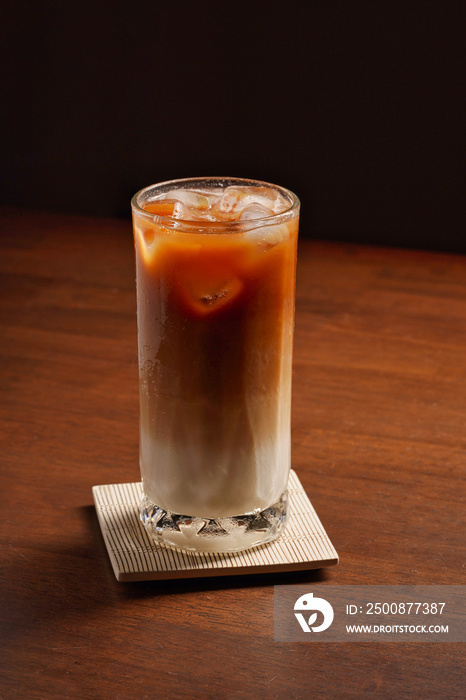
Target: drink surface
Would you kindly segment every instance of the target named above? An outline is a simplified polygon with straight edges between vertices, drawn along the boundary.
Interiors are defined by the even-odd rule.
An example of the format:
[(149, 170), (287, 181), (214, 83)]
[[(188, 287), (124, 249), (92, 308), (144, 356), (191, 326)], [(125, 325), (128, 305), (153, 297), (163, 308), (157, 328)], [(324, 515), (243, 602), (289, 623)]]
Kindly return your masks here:
[(282, 194), (265, 189), (233, 186), (223, 190), (173, 190), (142, 204), (144, 212), (134, 211), (134, 224), (137, 270), (140, 394), (140, 453), (141, 471), (146, 495), (164, 510), (210, 518), (227, 517), (264, 509), (278, 500), (286, 489), (290, 464), (290, 399), (296, 251), (298, 223), (297, 211), (286, 218), (275, 216), (290, 209), (290, 203)]

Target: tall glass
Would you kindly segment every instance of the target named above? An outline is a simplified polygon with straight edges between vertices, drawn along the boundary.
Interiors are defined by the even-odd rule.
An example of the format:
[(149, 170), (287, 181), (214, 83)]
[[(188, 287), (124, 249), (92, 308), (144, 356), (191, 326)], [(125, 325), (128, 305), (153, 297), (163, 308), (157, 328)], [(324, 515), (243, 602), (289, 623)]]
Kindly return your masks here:
[(248, 548), (276, 539), (285, 526), (287, 517), (287, 485), (290, 467), (290, 421), (292, 356), (299, 201), (291, 191), (267, 183), (233, 178), (194, 178), (160, 183), (141, 190), (132, 199), (137, 279), (138, 347), (140, 387), (140, 466), (144, 492), (140, 516), (149, 533), (163, 543), (188, 550), (232, 552)]

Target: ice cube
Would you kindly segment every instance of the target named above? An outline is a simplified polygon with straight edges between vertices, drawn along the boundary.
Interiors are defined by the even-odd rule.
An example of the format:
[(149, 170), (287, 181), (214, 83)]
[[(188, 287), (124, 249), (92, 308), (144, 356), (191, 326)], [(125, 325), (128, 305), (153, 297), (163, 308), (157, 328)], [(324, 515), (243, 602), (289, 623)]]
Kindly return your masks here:
[(239, 217), (240, 220), (250, 220), (259, 219), (267, 217), (273, 216), (274, 214), (273, 210), (268, 207), (262, 205), (254, 202), (255, 203), (250, 204), (243, 209), (242, 210)]
[(215, 200), (210, 201), (206, 194), (192, 190), (183, 190), (172, 190), (165, 192), (157, 197), (154, 201), (161, 202), (174, 202), (173, 217), (180, 220), (196, 220), (204, 212), (208, 210)]
[(149, 246), (153, 244), (155, 239), (155, 232), (152, 226), (147, 227), (143, 227), (139, 225), (135, 224), (134, 228), (137, 238), (144, 247)]
[(210, 306), (211, 307), (215, 305), (219, 301), (226, 298), (228, 294), (228, 289), (222, 289), (216, 291), (212, 293), (208, 293), (202, 296), (199, 301), (206, 306)]
[(208, 199), (210, 205), (214, 204), (220, 197), (224, 192), (223, 188), (219, 187), (211, 187), (213, 188), (197, 189), (190, 190), (190, 191), (203, 196)]
[(150, 226), (146, 227), (135, 225), (134, 229), (135, 233), (136, 246), (145, 265), (151, 265), (158, 246), (158, 238), (156, 234), (155, 229)]
[(246, 238), (265, 244), (266, 248), (273, 246), (289, 238), (289, 231), (286, 223), (257, 227), (251, 230), (246, 230), (244, 234)]
[(179, 288), (182, 293), (184, 298), (184, 302), (190, 309), (203, 316), (219, 311), (226, 305), (232, 303), (243, 289), (243, 282), (238, 278), (234, 277), (222, 279), (218, 279), (216, 283), (212, 281), (207, 283), (205, 279), (194, 278), (190, 280), (184, 276), (183, 283)]
[(188, 220), (192, 217), (192, 213), (191, 215), (190, 210), (182, 201), (176, 200), (172, 213), (172, 217), (179, 220)]
[(242, 281), (235, 277), (227, 280), (213, 287), (209, 285), (210, 288), (201, 294), (198, 298), (198, 303), (207, 310), (216, 307), (218, 308), (231, 301), (238, 295), (242, 288)]
[(226, 188), (223, 194), (217, 203), (215, 208), (222, 213), (235, 215), (239, 215), (247, 207), (253, 204), (257, 204), (267, 206), (268, 202), (267, 198), (262, 197), (256, 192), (257, 188), (232, 186)]
[(272, 212), (268, 215), (279, 213), (286, 210), (289, 206), (287, 201), (279, 192), (263, 187), (243, 187), (234, 185), (226, 188), (221, 198), (219, 199), (214, 208), (223, 213), (239, 216), (244, 210), (252, 205), (256, 205), (267, 208)]
[[(286, 239), (289, 235), (288, 229), (286, 223), (268, 225), (260, 225), (244, 232), (247, 238), (262, 242), (267, 247), (273, 246), (281, 241)], [(241, 213), (239, 219), (243, 221), (252, 223), (257, 220), (273, 216), (274, 212), (271, 208), (258, 203), (254, 203), (247, 206)]]
[(235, 212), (244, 195), (242, 189), (235, 186), (231, 186), (226, 188), (220, 198), (217, 202), (215, 208), (224, 213), (230, 213)]
[(194, 190), (178, 190), (173, 193), (173, 197), (190, 209), (194, 209), (199, 210), (205, 209), (209, 207), (209, 202), (208, 197), (204, 194), (199, 193)]
[(270, 192), (270, 195), (269, 199), (270, 203), (269, 205), (272, 209), (275, 214), (281, 213), (285, 211), (290, 207), (290, 203), (287, 198), (286, 198), (279, 192), (274, 190)]

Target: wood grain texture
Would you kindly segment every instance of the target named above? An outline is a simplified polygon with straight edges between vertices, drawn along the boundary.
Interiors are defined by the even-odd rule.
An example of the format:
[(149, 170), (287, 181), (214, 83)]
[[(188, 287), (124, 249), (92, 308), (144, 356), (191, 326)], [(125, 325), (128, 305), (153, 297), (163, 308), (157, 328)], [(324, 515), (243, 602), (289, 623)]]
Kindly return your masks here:
[(457, 584), (465, 582), (464, 485), (466, 450), (466, 261), (464, 257), (302, 241), (299, 252), (292, 433), (293, 465), (341, 558), (339, 566), (325, 571), (120, 584), (115, 581), (96, 518), (91, 491), (94, 484), (138, 481), (138, 417), (134, 256), (130, 223), (5, 209), (2, 216), (0, 239), (0, 433), (2, 441), (1, 480), (1, 637), (0, 698), (64, 698), (245, 697), (284, 698), (461, 698), (464, 692), (463, 647), (455, 644), (279, 644), (273, 642), (273, 584), (307, 583), (323, 591), (326, 584)]

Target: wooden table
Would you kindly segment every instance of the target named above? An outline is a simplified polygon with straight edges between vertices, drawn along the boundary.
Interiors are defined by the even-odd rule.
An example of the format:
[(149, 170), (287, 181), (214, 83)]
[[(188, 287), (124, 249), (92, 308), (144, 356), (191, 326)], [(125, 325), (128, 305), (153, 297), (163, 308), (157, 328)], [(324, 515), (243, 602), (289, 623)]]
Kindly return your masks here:
[(293, 464), (341, 558), (338, 567), (312, 572), (125, 584), (115, 581), (90, 496), (92, 485), (139, 480), (134, 253), (130, 222), (67, 216), (3, 209), (0, 243), (1, 301), (0, 429), (1, 439), (1, 655), (0, 698), (14, 698), (248, 698), (464, 698), (461, 644), (398, 643), (286, 644), (273, 642), (273, 584), (307, 583), (321, 592), (330, 584), (461, 584), (466, 572), (463, 525), (466, 446), (466, 258), (449, 255), (301, 241), (299, 255), (292, 434)]

